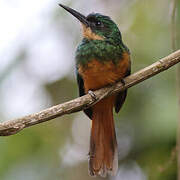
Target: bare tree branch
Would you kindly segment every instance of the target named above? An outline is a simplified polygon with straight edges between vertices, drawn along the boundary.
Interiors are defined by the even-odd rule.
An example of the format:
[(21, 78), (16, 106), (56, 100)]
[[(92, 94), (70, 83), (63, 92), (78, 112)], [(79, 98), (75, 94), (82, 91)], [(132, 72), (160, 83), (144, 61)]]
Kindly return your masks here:
[(47, 121), (63, 115), (68, 114), (82, 110), (87, 108), (98, 102), (100, 100), (106, 97), (116, 93), (120, 91), (122, 91), (139, 83), (161, 72), (180, 62), (180, 50), (177, 51), (163, 58), (151, 65), (129, 76), (124, 79), (125, 83), (125, 85), (124, 85), (120, 82), (114, 85), (100, 89), (94, 92), (97, 98), (95, 101), (89, 94), (75, 99), (49, 108), (34, 114), (29, 115), (21, 118), (0, 123), (0, 136), (8, 136), (16, 133), (27, 127)]

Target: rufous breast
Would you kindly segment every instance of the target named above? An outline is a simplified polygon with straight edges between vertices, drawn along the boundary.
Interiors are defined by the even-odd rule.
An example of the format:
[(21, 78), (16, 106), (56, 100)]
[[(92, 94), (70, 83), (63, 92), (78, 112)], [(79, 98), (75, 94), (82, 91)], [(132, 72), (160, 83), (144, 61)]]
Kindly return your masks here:
[(122, 57), (119, 61), (119, 62), (115, 64), (111, 60), (107, 61), (101, 61), (94, 59), (88, 62), (88, 64), (86, 64), (86, 66), (79, 65), (78, 70), (78, 71), (82, 77), (84, 82), (84, 85), (86, 93), (87, 93), (88, 90), (95, 90), (103, 87), (109, 84), (112, 84), (123, 78), (124, 78), (125, 75), (130, 65), (130, 58), (128, 53), (124, 53)]

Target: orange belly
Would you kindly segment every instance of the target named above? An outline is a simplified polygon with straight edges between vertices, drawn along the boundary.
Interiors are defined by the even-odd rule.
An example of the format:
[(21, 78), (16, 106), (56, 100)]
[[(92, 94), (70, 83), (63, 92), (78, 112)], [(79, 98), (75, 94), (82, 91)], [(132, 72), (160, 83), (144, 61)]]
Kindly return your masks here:
[(88, 90), (95, 90), (103, 87), (109, 84), (112, 84), (123, 78), (124, 78), (125, 75), (130, 65), (130, 60), (129, 55), (128, 53), (124, 53), (122, 59), (118, 61), (120, 62), (116, 64), (115, 64), (111, 61), (107, 61), (101, 62), (95, 59), (90, 61), (85, 67), (80, 65), (78, 68), (78, 71), (82, 77), (84, 82), (85, 91), (87, 94)]

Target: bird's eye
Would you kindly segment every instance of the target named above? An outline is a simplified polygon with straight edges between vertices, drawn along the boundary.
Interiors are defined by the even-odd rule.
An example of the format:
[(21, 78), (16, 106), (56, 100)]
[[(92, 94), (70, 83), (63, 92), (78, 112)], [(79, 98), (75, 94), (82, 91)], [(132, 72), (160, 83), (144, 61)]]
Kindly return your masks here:
[(97, 26), (102, 26), (102, 23), (99, 21), (98, 21), (94, 24)]

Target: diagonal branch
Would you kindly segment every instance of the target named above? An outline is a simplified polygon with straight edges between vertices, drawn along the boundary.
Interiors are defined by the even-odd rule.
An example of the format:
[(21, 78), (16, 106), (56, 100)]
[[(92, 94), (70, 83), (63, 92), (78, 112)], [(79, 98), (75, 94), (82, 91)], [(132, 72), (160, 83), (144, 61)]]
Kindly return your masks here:
[(61, 116), (65, 114), (68, 114), (82, 110), (87, 108), (98, 102), (100, 100), (106, 97), (116, 93), (120, 91), (122, 91), (139, 83), (161, 72), (180, 62), (180, 49), (164, 58), (163, 58), (151, 65), (129, 76), (124, 79), (125, 83), (125, 85), (124, 85), (120, 82), (119, 82), (114, 85), (100, 89), (94, 92), (97, 98), (95, 101), (89, 94), (75, 99), (49, 108), (34, 114), (29, 115), (21, 118), (0, 123), (0, 136), (8, 136), (14, 134), (15, 134), (23, 129), (33, 125), (41, 123)]

